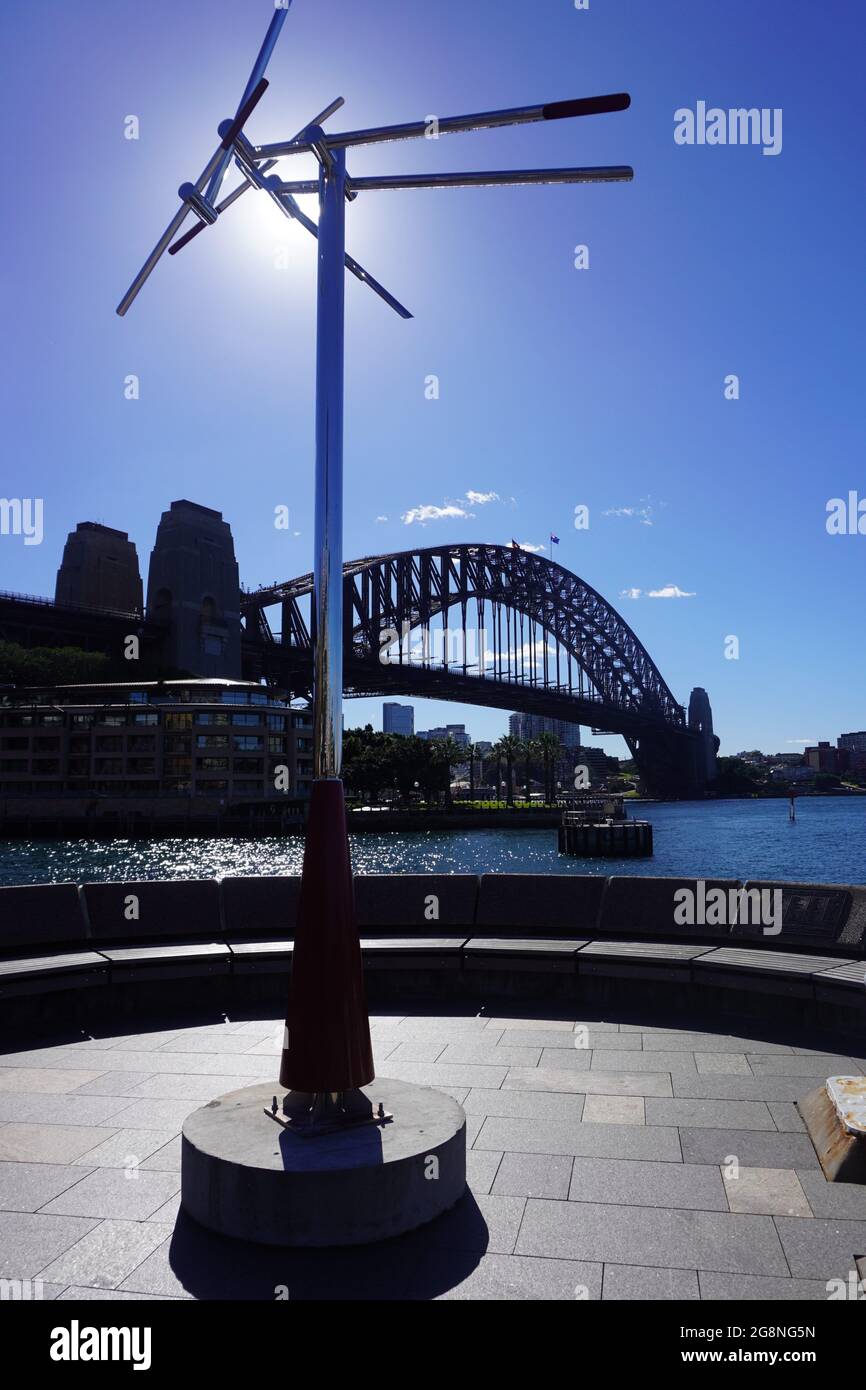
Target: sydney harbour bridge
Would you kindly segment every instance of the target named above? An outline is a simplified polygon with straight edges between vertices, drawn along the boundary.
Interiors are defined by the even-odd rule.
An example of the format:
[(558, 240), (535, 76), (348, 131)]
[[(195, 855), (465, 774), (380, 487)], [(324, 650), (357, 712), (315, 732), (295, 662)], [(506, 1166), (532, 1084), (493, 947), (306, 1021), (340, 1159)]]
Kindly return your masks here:
[[(344, 683), (346, 696), (415, 696), (537, 714), (624, 736), (648, 791), (659, 796), (700, 796), (715, 777), (715, 746), (709, 702), (702, 688), (692, 691), (688, 712), (679, 704), (640, 640), (616, 610), (581, 578), (555, 562), (514, 545), (451, 544), (365, 557), (344, 565)], [(110, 654), (119, 670), (129, 633), (136, 633), (149, 671), (260, 680), (300, 698), (311, 696), (314, 642), (311, 574), (251, 592), (240, 588), (230, 529), (218, 512), (182, 500), (163, 515), (152, 556), (145, 604), (135, 548), (124, 533), (84, 522), (68, 540), (54, 601), (0, 593), (0, 639), (30, 646), (77, 646)], [(112, 573), (125, 567), (125, 585), (106, 588), (102, 580), (110, 552)]]
[[(700, 794), (711, 775), (713, 750), (708, 701), (695, 691), (688, 717), (635, 633), (609, 603), (586, 582), (557, 563), (512, 545), (458, 544), (366, 557), (344, 565), (344, 684), (346, 696), (411, 695), (525, 712), (587, 725), (597, 732), (623, 735), (650, 790), (659, 795)], [(310, 692), (312, 678), (312, 574), (241, 596), (244, 674), (300, 693)]]

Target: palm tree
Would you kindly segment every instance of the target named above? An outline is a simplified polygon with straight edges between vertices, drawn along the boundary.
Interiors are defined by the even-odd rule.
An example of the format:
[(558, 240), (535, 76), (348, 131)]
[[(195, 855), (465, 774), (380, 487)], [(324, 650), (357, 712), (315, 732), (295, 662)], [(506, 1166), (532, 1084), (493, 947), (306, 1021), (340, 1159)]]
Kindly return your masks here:
[(476, 759), (479, 763), (481, 772), (483, 778), (483, 751), (479, 745), (475, 743), (469, 743), (466, 751), (468, 755), (470, 801), (474, 801), (475, 791), (475, 782), (474, 773)]
[(523, 741), (523, 751), (525, 758), (525, 794), (527, 803), (531, 803), (531, 779), (532, 763), (540, 754), (540, 746), (537, 739), (533, 738), (529, 738)]
[(501, 739), (492, 746), (491, 755), (496, 759), (495, 794), (495, 799), (498, 804), (501, 792), (501, 784), (502, 760), (504, 755), (503, 740)]
[(553, 765), (560, 748), (560, 738), (551, 732), (544, 731), (539, 735), (537, 741), (544, 762), (545, 800), (549, 804), (554, 800), (553, 791)]
[(453, 737), (449, 736), (443, 739), (437, 739), (435, 746), (435, 760), (445, 768), (445, 791), (446, 807), (450, 810), (452, 806), (451, 777), (451, 771), (453, 766), (464, 759), (464, 749)]
[(507, 799), (507, 805), (513, 807), (514, 802), (513, 785), (513, 778), (514, 762), (521, 752), (522, 748), (521, 740), (512, 735), (505, 735), (500, 741), (502, 751), (506, 761)]

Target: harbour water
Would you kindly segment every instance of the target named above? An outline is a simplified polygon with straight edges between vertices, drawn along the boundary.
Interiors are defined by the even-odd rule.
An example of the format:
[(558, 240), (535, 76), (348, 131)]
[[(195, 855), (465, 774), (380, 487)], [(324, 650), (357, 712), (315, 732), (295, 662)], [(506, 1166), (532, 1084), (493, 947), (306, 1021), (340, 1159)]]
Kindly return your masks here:
[[(558, 855), (556, 830), (507, 829), (365, 833), (352, 836), (352, 856), (357, 873), (521, 872), (671, 875), (836, 883), (866, 883), (866, 798), (825, 798), (798, 799), (796, 822), (788, 821), (788, 803), (782, 799), (675, 803), (642, 806), (639, 813), (653, 822), (655, 851), (652, 859), (575, 859)], [(258, 839), (70, 840), (0, 841), (0, 884), (182, 878), (299, 873), (302, 859), (302, 839), (295, 837)]]

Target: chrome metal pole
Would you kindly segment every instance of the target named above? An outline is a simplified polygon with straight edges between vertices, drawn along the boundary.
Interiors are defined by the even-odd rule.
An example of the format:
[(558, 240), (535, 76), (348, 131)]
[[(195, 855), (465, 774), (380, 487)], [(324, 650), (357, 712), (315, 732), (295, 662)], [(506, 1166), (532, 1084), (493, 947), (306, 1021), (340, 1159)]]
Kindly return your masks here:
[[(238, 114), (242, 109), (244, 104), (264, 75), (293, 0), (286, 0), (276, 6), (264, 40), (238, 106)], [(207, 201), (213, 203), (218, 195), (224, 177), (232, 156), (230, 150), (222, 153), (219, 163), (211, 175), (205, 195)]]
[(336, 151), (320, 170), (319, 188), (316, 449), (314, 606), (316, 623), (314, 667), (314, 778), (331, 779), (340, 777), (342, 744), (343, 610), (342, 551), (343, 442), (346, 164), (344, 151)]

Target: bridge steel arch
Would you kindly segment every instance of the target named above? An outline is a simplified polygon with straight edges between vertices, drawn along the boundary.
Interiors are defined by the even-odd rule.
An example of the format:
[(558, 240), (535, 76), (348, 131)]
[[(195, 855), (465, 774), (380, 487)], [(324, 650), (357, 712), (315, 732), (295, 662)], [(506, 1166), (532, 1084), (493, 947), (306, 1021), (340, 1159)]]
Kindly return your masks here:
[[(572, 721), (626, 737), (648, 788), (657, 795), (699, 794), (703, 784), (697, 736), (688, 728), (686, 716), (643, 644), (618, 612), (591, 585), (556, 562), (519, 548), (485, 544), (457, 544), (365, 557), (344, 565), (344, 677), (347, 696), (404, 694), (519, 710)], [(288, 582), (242, 595), (245, 673), (305, 694), (310, 691), (315, 633), (311, 629), (311, 573)], [(275, 605), (281, 608), (281, 631), (277, 640), (266, 615)], [(442, 652), (437, 654), (436, 632), (443, 635)], [(475, 652), (469, 639), (476, 632)]]

